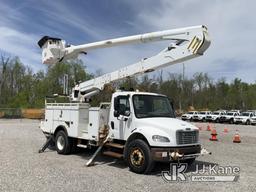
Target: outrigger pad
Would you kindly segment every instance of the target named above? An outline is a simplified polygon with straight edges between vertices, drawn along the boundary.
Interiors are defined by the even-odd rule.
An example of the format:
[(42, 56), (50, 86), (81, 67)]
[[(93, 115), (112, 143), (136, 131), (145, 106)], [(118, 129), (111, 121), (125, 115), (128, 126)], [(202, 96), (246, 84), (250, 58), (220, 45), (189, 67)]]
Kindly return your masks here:
[(50, 136), (42, 147), (43, 148), (39, 149), (38, 153), (43, 153), (48, 146), (49, 146), (51, 142), (54, 142), (54, 137), (52, 136)]

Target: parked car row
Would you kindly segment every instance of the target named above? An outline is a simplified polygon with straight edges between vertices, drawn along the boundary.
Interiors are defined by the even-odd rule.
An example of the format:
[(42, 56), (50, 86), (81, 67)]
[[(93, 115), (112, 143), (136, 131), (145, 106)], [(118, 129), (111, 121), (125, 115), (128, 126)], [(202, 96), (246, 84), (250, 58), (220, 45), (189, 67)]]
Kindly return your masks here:
[(223, 110), (220, 110), (212, 112), (210, 111), (190, 111), (186, 113), (181, 116), (181, 119), (187, 121), (195, 121), (210, 122), (221, 123), (240, 124), (244, 124), (248, 125), (252, 124), (256, 125), (256, 110), (250, 110), (243, 112), (238, 111), (240, 110), (233, 110), (229, 111)]

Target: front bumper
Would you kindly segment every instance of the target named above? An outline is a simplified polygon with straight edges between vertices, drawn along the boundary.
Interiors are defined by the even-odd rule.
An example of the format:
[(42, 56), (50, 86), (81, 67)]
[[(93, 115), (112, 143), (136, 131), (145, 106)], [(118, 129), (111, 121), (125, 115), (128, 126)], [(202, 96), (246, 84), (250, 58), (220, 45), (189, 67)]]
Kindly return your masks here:
[(248, 119), (234, 119), (234, 123), (246, 124), (244, 123), (246, 123)]
[(193, 117), (193, 120), (196, 121), (202, 121), (204, 119), (201, 117)]
[(251, 120), (251, 124), (256, 124), (256, 120)]
[(220, 122), (229, 122), (231, 118), (220, 118)]
[(171, 155), (173, 152), (177, 152), (183, 156), (178, 158), (182, 160), (184, 159), (188, 159), (195, 158), (201, 155), (201, 145), (191, 145), (193, 146), (177, 147), (152, 147), (151, 150), (151, 154), (154, 161), (167, 162), (173, 161), (174, 160), (171, 156)]
[(181, 119), (184, 120), (189, 120), (190, 118), (186, 116), (182, 116)]
[(246, 122), (243, 122), (243, 121), (239, 119), (240, 120), (234, 119), (234, 123), (241, 124)]

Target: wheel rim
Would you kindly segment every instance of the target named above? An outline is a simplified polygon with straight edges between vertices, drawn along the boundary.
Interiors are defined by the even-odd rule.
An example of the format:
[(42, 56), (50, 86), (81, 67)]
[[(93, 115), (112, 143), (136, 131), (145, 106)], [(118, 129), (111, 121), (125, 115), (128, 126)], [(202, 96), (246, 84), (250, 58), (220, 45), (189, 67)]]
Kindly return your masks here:
[(65, 140), (63, 136), (61, 134), (57, 139), (57, 146), (59, 150), (63, 150), (65, 145)]
[(131, 153), (130, 155), (130, 159), (132, 164), (133, 165), (137, 167), (139, 167), (143, 165), (144, 164), (144, 160), (145, 160), (143, 151), (139, 148), (134, 148)]

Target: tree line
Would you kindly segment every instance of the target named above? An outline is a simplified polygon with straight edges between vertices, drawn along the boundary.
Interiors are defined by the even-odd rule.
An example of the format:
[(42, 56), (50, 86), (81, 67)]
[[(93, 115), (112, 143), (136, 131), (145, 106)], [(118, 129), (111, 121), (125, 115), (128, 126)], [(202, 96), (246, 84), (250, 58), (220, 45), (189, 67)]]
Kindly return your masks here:
[(34, 73), (30, 67), (25, 65), (20, 61), (18, 57), (13, 58), (1, 56), (0, 65), (0, 108), (43, 108), (45, 103), (45, 96), (51, 96), (54, 94), (62, 94), (63, 90), (63, 74), (67, 74), (69, 78), (68, 85), (70, 88), (74, 86), (76, 82), (80, 81), (84, 81), (88, 79), (92, 78), (92, 75), (86, 72), (84, 64), (81, 60), (75, 60), (71, 62), (65, 63), (61, 63), (53, 67), (49, 67), (46, 71), (40, 70)]
[[(238, 78), (236, 78), (229, 83), (223, 78), (215, 80), (206, 73), (196, 73), (190, 78), (185, 77), (181, 74), (174, 74), (170, 73), (164, 77), (162, 70), (156, 75), (144, 75), (141, 77), (127, 79), (120, 81), (116, 84), (108, 86), (98, 95), (92, 98), (92, 105), (97, 105), (102, 101), (110, 101), (111, 95), (115, 87), (122, 87), (127, 90), (131, 89), (137, 89), (141, 91), (147, 91), (159, 93), (166, 95), (174, 101), (175, 108), (185, 111), (193, 108), (197, 110), (204, 109), (214, 110), (221, 109), (240, 109), (244, 110), (251, 109), (256, 109), (256, 83), (247, 83)], [(68, 75), (68, 83), (69, 91), (77, 82), (87, 80), (97, 76), (87, 72), (86, 67), (82, 61), (77, 59), (69, 62), (59, 63), (50, 67), (46, 70), (41, 70), (34, 72), (30, 67), (23, 64), (18, 57), (7, 57), (1, 56), (0, 65), (0, 108), (44, 108), (45, 96), (50, 96), (57, 93), (63, 94), (64, 74)]]

